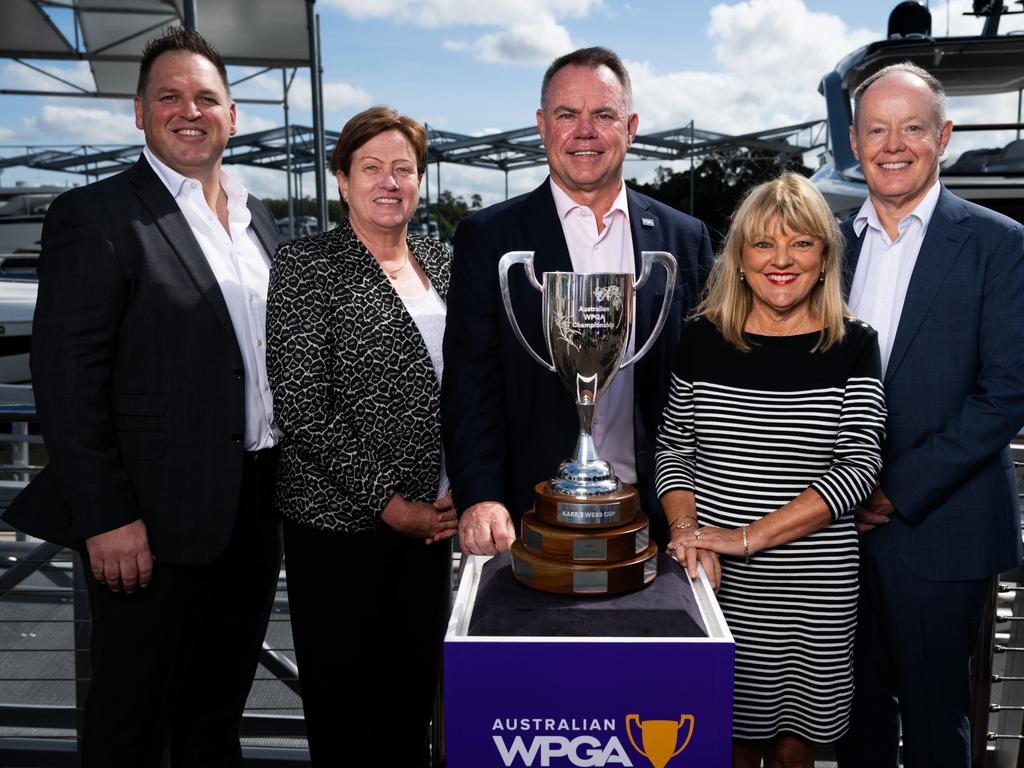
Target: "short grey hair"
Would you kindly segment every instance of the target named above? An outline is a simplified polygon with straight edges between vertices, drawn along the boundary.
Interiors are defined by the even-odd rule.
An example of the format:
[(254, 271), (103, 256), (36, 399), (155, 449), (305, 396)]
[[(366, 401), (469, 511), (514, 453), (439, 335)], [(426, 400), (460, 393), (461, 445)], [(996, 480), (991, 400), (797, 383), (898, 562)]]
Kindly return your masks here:
[(933, 75), (926, 70), (909, 61), (888, 65), (874, 73), (860, 84), (854, 92), (854, 107), (853, 124), (856, 129), (861, 108), (861, 102), (864, 94), (871, 86), (890, 75), (901, 74), (907, 74), (917, 77), (927, 85), (933, 96), (933, 114), (937, 129), (941, 129), (946, 120), (946, 94), (940, 81)]
[(546, 109), (546, 98), (551, 81), (560, 70), (570, 66), (578, 66), (596, 70), (603, 66), (608, 68), (615, 76), (622, 88), (628, 113), (632, 111), (632, 93), (631, 80), (627, 69), (619, 56), (609, 49), (596, 46), (575, 50), (556, 59), (548, 68), (543, 77), (541, 91), (541, 107)]

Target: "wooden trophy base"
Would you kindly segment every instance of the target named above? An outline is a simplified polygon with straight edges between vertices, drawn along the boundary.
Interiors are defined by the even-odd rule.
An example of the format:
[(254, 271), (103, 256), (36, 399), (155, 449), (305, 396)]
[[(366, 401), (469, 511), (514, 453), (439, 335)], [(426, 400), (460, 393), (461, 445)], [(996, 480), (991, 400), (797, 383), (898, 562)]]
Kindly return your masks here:
[(534, 513), (539, 521), (551, 526), (590, 530), (615, 527), (631, 523), (636, 517), (639, 511), (638, 492), (631, 486), (624, 484), (620, 490), (584, 498), (572, 497), (557, 493), (549, 489), (547, 481), (542, 481), (535, 486), (534, 503)]
[(541, 522), (533, 510), (525, 514), (522, 520), (521, 537), (525, 550), (544, 559), (581, 564), (594, 563), (610, 563), (627, 561), (645, 552), (650, 543), (649, 523), (646, 515), (640, 510), (630, 523), (614, 528), (602, 528), (590, 531), (551, 525)]
[(652, 582), (657, 574), (657, 545), (652, 543), (640, 554), (621, 562), (595, 564), (579, 564), (545, 559), (526, 549), (522, 539), (516, 539), (511, 548), (512, 566), (515, 579), (534, 589), (558, 594), (588, 596), (611, 595), (639, 590)]

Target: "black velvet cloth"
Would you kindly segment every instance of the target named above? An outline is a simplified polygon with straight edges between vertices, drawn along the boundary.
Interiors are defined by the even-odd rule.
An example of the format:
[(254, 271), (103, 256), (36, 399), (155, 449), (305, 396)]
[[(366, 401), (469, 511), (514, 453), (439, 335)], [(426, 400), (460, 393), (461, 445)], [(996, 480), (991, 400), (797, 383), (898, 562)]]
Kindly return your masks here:
[(675, 560), (663, 553), (658, 555), (658, 575), (652, 585), (637, 592), (607, 597), (581, 597), (551, 594), (529, 588), (516, 581), (512, 573), (509, 553), (504, 553), (493, 558), (484, 565), (469, 629), (470, 636), (567, 636), (590, 637), (707, 637), (707, 632), (685, 573)]

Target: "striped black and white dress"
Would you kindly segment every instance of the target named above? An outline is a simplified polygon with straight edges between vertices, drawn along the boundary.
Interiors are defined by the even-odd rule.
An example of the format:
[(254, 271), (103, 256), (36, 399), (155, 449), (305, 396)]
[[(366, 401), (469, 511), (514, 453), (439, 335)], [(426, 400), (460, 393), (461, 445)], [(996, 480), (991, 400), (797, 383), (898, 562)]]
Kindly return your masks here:
[(879, 468), (885, 417), (884, 395), (879, 379), (879, 354), (875, 331), (858, 321), (848, 321), (845, 341), (824, 352), (812, 352), (818, 333), (782, 337), (750, 336), (754, 349), (744, 353), (727, 343), (707, 319), (690, 320), (681, 339), (657, 447), (657, 487), (659, 495), (678, 489), (695, 492), (699, 524), (734, 529), (772, 513), (810, 487), (822, 496), (832, 514), (832, 522), (821, 530), (791, 543), (754, 554), (746, 564), (742, 558), (722, 557), (723, 576), (718, 598), (736, 641), (733, 735), (742, 739), (768, 739), (787, 731), (816, 742), (832, 742), (847, 730), (853, 693), (852, 658), (858, 595), (858, 541), (850, 509), (873, 489)]

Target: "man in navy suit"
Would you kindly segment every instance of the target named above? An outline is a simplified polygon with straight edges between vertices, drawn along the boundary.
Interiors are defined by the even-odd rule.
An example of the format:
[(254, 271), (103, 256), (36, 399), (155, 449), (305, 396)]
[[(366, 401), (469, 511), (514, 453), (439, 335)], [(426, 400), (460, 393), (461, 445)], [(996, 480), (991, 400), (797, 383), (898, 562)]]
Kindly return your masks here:
[(144, 131), (146, 146), (137, 163), (124, 173), (60, 195), (48, 211), (43, 230), (31, 362), (34, 391), (50, 464), (11, 504), (4, 518), (23, 531), (78, 549), (87, 570), (92, 623), (90, 655), (92, 675), (80, 748), (84, 768), (157, 768), (168, 745), (172, 767), (240, 766), (239, 726), (273, 601), (280, 565), (279, 522), (272, 504), (277, 437), (265, 367), (264, 316), (270, 260), (278, 238), (269, 210), (221, 169), (222, 154), (235, 126), (235, 113), (221, 56), (196, 32), (172, 27), (144, 48), (135, 103), (136, 125)]
[[(549, 162), (550, 178), (531, 193), (494, 206), (462, 222), (457, 230), (444, 345), (445, 369), (442, 391), (442, 420), (447, 467), (457, 508), (462, 510), (459, 532), (463, 551), (488, 555), (509, 549), (523, 513), (533, 505), (533, 485), (554, 475), (561, 460), (571, 454), (579, 429), (573, 398), (558, 378), (531, 359), (514, 336), (499, 293), (497, 263), (505, 251), (534, 250), (537, 279), (546, 271), (639, 272), (639, 253), (644, 250), (669, 251), (680, 265), (670, 315), (660, 338), (644, 360), (620, 373), (599, 401), (594, 424), (598, 450), (624, 482), (636, 483), (656, 541), (668, 542), (653, 485), (653, 445), (666, 398), (672, 359), (684, 318), (697, 301), (712, 258), (707, 229), (701, 222), (626, 188), (622, 176), (624, 156), (638, 129), (638, 115), (633, 111), (630, 78), (619, 57), (605, 48), (586, 48), (558, 58), (544, 75), (537, 121)], [(510, 273), (510, 293), (523, 334), (536, 350), (545, 351), (540, 297), (520, 269)], [(650, 336), (665, 290), (661, 271), (656, 271), (637, 294), (636, 349)]]
[(938, 163), (951, 134), (941, 86), (928, 72), (904, 63), (886, 68), (864, 82), (856, 93), (851, 139), (870, 193), (859, 214), (842, 225), (849, 249), (848, 280), (852, 310), (878, 330), (888, 408), (888, 430), (879, 485), (855, 514), (861, 535), (861, 599), (856, 648), (856, 691), (851, 729), (837, 749), (841, 768), (896, 768), (901, 723), (906, 768), (969, 767), (969, 661), (993, 575), (1019, 563), (1021, 542), (1016, 481), (1007, 445), (1024, 422), (1024, 228), (1017, 222), (953, 196), (938, 181)]

